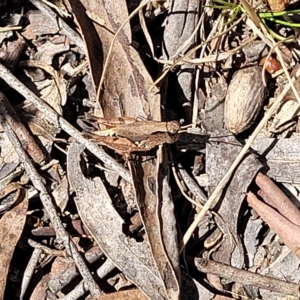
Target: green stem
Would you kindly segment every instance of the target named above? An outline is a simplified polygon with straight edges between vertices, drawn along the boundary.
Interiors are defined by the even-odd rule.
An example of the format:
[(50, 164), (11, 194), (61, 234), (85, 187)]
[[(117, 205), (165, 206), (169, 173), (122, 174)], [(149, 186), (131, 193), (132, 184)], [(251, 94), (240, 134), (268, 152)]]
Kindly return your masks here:
[(233, 22), (236, 18), (238, 14), (241, 10), (240, 7), (237, 7), (231, 16), (228, 20), (224, 25), (225, 26)]
[(284, 25), (290, 27), (300, 28), (300, 24), (298, 23), (291, 23), (286, 21), (280, 20), (273, 18), (266, 18), (266, 20), (271, 21), (278, 24)]
[(285, 38), (275, 32), (268, 27), (264, 19), (261, 19), (261, 20), (264, 24), (269, 33), (276, 39), (280, 41), (284, 40)]
[(222, 5), (214, 5), (210, 6), (203, 6), (206, 7), (219, 9), (223, 9), (221, 10), (226, 9), (233, 9), (236, 7), (226, 7)]
[(258, 13), (259, 17), (262, 18), (267, 18), (278, 17), (287, 15), (292, 14), (298, 14), (300, 13), (300, 9), (296, 9), (298, 10), (285, 11), (277, 12), (266, 12)]
[(229, 7), (235, 8), (239, 5), (232, 3), (222, 0), (215, 0), (213, 1), (221, 4), (223, 4), (226, 8)]

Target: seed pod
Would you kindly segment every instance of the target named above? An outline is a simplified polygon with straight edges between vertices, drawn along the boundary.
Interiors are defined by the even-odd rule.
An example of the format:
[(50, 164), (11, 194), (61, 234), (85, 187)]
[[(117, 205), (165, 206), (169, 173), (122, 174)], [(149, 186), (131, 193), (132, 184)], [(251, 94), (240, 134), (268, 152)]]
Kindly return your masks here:
[(253, 123), (257, 117), (262, 107), (264, 99), (264, 89), (262, 77), (262, 68), (258, 66), (250, 66), (236, 72), (229, 85), (225, 100), (224, 121), (226, 128), (235, 134), (237, 134), (249, 128)]

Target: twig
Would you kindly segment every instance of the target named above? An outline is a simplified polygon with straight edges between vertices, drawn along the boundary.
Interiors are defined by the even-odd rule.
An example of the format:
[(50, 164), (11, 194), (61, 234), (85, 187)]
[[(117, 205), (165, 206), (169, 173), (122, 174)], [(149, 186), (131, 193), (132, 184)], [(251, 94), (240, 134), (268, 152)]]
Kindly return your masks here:
[(46, 254), (48, 255), (62, 257), (66, 257), (66, 252), (67, 251), (63, 250), (52, 249), (47, 246), (37, 242), (31, 239), (28, 239), (28, 244), (32, 247), (36, 249), (40, 249), (41, 250)]
[(40, 198), (44, 207), (48, 214), (57, 235), (58, 240), (61, 240), (65, 247), (68, 252), (74, 260), (77, 267), (80, 273), (87, 285), (90, 292), (92, 296), (96, 298), (102, 294), (102, 292), (89, 271), (84, 260), (78, 252), (76, 246), (68, 234), (63, 226), (54, 206), (51, 198), (47, 191), (47, 190), (43, 183), (43, 179), (36, 170), (33, 165), (27, 154), (22, 147), (18, 139), (8, 123), (0, 113), (0, 121), (1, 125), (15, 149), (16, 152), (22, 162), (25, 169), (30, 178), (33, 185), (39, 192)]
[[(247, 142), (241, 150), (241, 151), (234, 161), (231, 166), (217, 186), (203, 207), (202, 211), (197, 216), (186, 232), (180, 245), (180, 253), (182, 251), (194, 232), (197, 227), (199, 222), (210, 208), (216, 204), (216, 199), (219, 197), (225, 186), (228, 182), (236, 168), (244, 157), (247, 152), (251, 146), (253, 142), (261, 130), (276, 110), (290, 88), (290, 84), (287, 84), (285, 88), (277, 98), (273, 104), (266, 113), (265, 115), (249, 138)], [(293, 81), (300, 75), (300, 69), (297, 71)]]
[(22, 280), (20, 296), (20, 300), (22, 300), (24, 296), (29, 285), (31, 279), (33, 275), (42, 251), (41, 249), (34, 249), (34, 250), (24, 272), (24, 274)]
[[(83, 281), (81, 281), (71, 292), (61, 299), (62, 300), (76, 300), (84, 295), (87, 291), (85, 285)], [(107, 258), (106, 260), (97, 271), (97, 273), (98, 277), (102, 279), (103, 278), (109, 274), (109, 273), (115, 269), (115, 266), (111, 260)]]
[(267, 276), (262, 275), (243, 270), (223, 264), (209, 260), (209, 261), (199, 258), (195, 258), (195, 264), (197, 268), (200, 272), (217, 275), (222, 278), (226, 278), (236, 282), (242, 283), (244, 285), (250, 285), (260, 287), (260, 288), (280, 293), (286, 295), (291, 295), (296, 297), (300, 296), (298, 284), (284, 281)]
[(294, 204), (283, 192), (269, 177), (259, 172), (255, 179), (256, 183), (263, 192), (264, 194), (264, 200), (270, 205), (279, 211), (282, 216), (283, 216), (296, 225), (300, 227), (300, 212), (298, 208)]
[(133, 181), (128, 170), (121, 166), (101, 148), (95, 143), (83, 137), (79, 131), (65, 120), (62, 116), (58, 115), (54, 110), (17, 79), (10, 71), (1, 64), (0, 65), (0, 77), (11, 87), (17, 91), (22, 95), (28, 100), (33, 103), (38, 110), (43, 113), (48, 120), (54, 124), (59, 128), (61, 128), (76, 140), (80, 143), (85, 145), (87, 149), (95, 155), (99, 159), (109, 168), (113, 170), (118, 173), (122, 177), (129, 182)]
[(46, 158), (44, 154), (24, 125), (3, 93), (0, 92), (0, 112), (5, 118), (12, 128), (20, 141), (24, 149), (26, 150), (33, 160), (35, 162), (40, 164), (45, 161)]
[[(280, 238), (291, 251), (300, 259), (300, 244), (298, 236), (300, 231), (300, 227), (296, 225), (289, 220), (284, 216), (270, 206), (259, 200), (252, 192), (248, 192), (246, 198), (248, 203), (268, 225)], [(263, 192), (259, 190), (258, 195), (266, 201), (265, 196), (267, 195)]]
[[(74, 279), (77, 282), (79, 274), (74, 262), (69, 260), (64, 260), (67, 266), (67, 268), (65, 269), (59, 274), (50, 280), (49, 285), (49, 289), (55, 294), (56, 294), (62, 291), (69, 285), (73, 283), (74, 283)], [(84, 253), (82, 254), (89, 265), (92, 265), (102, 257), (104, 256), (103, 253), (100, 248), (96, 246), (91, 248)], [(84, 287), (84, 292), (82, 295), (88, 292), (88, 289), (86, 285), (84, 285), (84, 281), (82, 280), (82, 284)], [(76, 299), (77, 299), (81, 297), (77, 297)], [(93, 268), (93, 266), (90, 267)]]

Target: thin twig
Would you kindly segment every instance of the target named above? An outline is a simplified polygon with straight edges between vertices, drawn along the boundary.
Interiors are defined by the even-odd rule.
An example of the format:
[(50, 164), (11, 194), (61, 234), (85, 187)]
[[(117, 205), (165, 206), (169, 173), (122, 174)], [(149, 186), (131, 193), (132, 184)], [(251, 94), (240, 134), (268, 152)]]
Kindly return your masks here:
[(38, 263), (39, 258), (40, 260), (40, 255), (42, 254), (42, 250), (40, 249), (34, 249), (34, 250), (27, 265), (23, 275), (21, 287), (21, 290), (19, 298), (21, 300), (23, 299), (30, 282), (31, 279), (34, 273)]
[(235, 282), (239, 282), (245, 285), (255, 286), (275, 292), (278, 292), (287, 295), (291, 295), (299, 298), (299, 285), (295, 283), (288, 282), (263, 275), (243, 270), (223, 264), (209, 260), (207, 261), (203, 259), (199, 258), (195, 258), (195, 264), (198, 270), (201, 272), (209, 274), (213, 274), (223, 278), (227, 278)]
[[(65, 296), (66, 297), (61, 298), (61, 300), (76, 300), (84, 295), (87, 291), (87, 290), (85, 286), (84, 281), (82, 281), (75, 287), (74, 287), (72, 291)], [(105, 262), (101, 265), (97, 271), (97, 275), (100, 279), (103, 278), (109, 274), (109, 273), (115, 269), (115, 266), (111, 260), (107, 258)]]
[(46, 160), (46, 157), (32, 136), (24, 125), (4, 94), (0, 92), (0, 111), (10, 125), (11, 126), (21, 142), (23, 147), (28, 153), (31, 157), (36, 163), (41, 164)]
[(63, 226), (60, 219), (54, 206), (51, 198), (47, 191), (47, 190), (43, 183), (43, 179), (36, 170), (33, 164), (29, 158), (27, 154), (22, 147), (20, 142), (11, 128), (9, 124), (5, 120), (1, 113), (0, 115), (0, 122), (2, 127), (7, 135), (15, 150), (26, 171), (30, 178), (33, 185), (39, 192), (40, 198), (44, 207), (48, 214), (57, 235), (57, 239), (62, 241), (66, 249), (71, 256), (74, 260), (77, 267), (80, 273), (87, 285), (90, 292), (92, 296), (96, 298), (102, 294), (102, 292), (89, 271), (84, 260), (79, 253), (73, 241)]

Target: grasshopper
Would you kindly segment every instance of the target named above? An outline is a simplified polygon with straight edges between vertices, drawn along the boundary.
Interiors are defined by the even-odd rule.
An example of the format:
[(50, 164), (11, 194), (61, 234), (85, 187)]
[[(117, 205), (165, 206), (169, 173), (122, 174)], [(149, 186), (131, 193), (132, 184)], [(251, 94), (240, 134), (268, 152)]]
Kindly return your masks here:
[(91, 133), (86, 133), (85, 135), (93, 139), (101, 145), (106, 146), (111, 149), (112, 149), (121, 155), (125, 156), (129, 155), (134, 152), (145, 152), (150, 150), (159, 145), (167, 143), (169, 144), (173, 143), (178, 140), (179, 136), (178, 134), (172, 136), (167, 133), (155, 133), (151, 135), (146, 139), (141, 141), (133, 142), (126, 138), (121, 137), (103, 136), (99, 136), (95, 134)]
[(114, 136), (127, 138), (133, 142), (140, 141), (147, 139), (151, 134), (156, 133), (168, 133), (172, 135), (179, 133), (181, 127), (178, 121), (174, 121), (164, 122), (148, 120), (150, 121), (139, 121), (138, 119), (126, 117), (120, 117), (118, 118), (112, 118), (108, 119), (104, 118), (98, 118), (99, 123), (105, 125), (107, 129), (94, 131), (93, 133), (100, 136)]
[(100, 144), (108, 147), (122, 155), (134, 152), (143, 152), (148, 151), (157, 146), (166, 143), (170, 144), (178, 140), (181, 127), (178, 121), (163, 122), (157, 121), (140, 121), (134, 118), (121, 117), (117, 118), (112, 118), (108, 119), (102, 118), (98, 118), (99, 122), (108, 128), (104, 130), (98, 130), (84, 134), (94, 139), (94, 140)]

